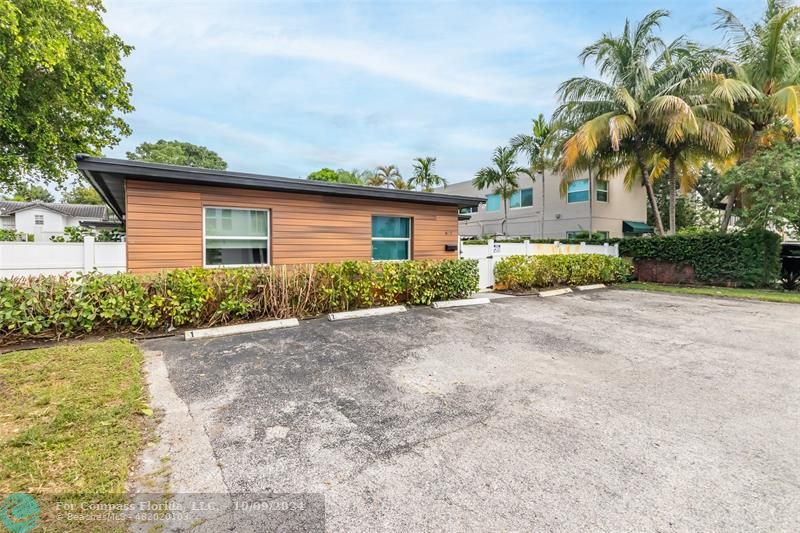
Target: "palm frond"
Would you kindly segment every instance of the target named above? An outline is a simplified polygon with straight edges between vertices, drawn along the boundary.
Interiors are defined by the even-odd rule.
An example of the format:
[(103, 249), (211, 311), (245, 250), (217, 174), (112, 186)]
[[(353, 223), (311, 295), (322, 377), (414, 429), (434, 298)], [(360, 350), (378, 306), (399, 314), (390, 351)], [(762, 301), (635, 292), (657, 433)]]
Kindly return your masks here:
[(769, 97), (769, 103), (774, 111), (786, 117), (792, 125), (795, 135), (800, 136), (800, 85), (795, 85), (782, 88)]

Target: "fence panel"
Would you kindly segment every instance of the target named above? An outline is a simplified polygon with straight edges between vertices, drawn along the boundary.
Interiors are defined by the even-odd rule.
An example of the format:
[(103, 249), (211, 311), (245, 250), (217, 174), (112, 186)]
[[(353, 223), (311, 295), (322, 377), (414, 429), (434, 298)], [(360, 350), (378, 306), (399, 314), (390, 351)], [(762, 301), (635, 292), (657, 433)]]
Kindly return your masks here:
[(126, 251), (124, 242), (108, 242), (96, 243), (92, 237), (87, 237), (83, 243), (25, 242), (0, 242), (0, 278), (20, 276), (75, 274), (89, 272), (95, 269), (104, 273), (124, 272), (126, 268)]
[(578, 254), (587, 253), (619, 257), (619, 249), (617, 244), (589, 245), (584, 243), (576, 244), (563, 244), (556, 241), (552, 243), (531, 243), (527, 241), (520, 243), (497, 242), (489, 239), (488, 244), (478, 245), (468, 245), (460, 242), (460, 257), (464, 259), (477, 259), (479, 263), (479, 289), (491, 288), (494, 284), (494, 263), (504, 257), (515, 255), (525, 255), (532, 256), (539, 255)]

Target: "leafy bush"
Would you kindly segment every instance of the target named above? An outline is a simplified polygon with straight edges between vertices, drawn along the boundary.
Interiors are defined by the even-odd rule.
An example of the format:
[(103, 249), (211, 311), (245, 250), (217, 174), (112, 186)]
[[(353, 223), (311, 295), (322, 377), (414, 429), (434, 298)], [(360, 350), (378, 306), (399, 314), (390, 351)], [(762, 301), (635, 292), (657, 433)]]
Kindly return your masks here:
[(64, 236), (51, 236), (49, 241), (56, 242), (84, 242), (86, 236), (94, 236), (97, 242), (121, 242), (124, 232), (117, 228), (96, 230), (92, 228), (77, 226), (66, 226), (64, 229)]
[[(552, 244), (556, 242), (563, 244), (578, 244), (583, 243), (595, 245), (601, 245), (605, 243), (614, 244), (624, 240), (620, 238), (602, 238), (599, 233), (594, 235), (596, 236), (592, 238), (566, 239), (538, 239), (521, 237), (499, 238), (494, 239), (494, 243), (524, 243), (526, 240), (533, 244)], [(484, 245), (488, 244), (489, 239), (483, 238), (479, 239), (462, 240), (462, 246), (477, 245)]]
[(649, 259), (677, 264), (687, 264), (693, 266), (697, 281), (712, 284), (731, 284), (744, 287), (767, 286), (774, 284), (778, 278), (780, 270), (780, 236), (767, 231), (757, 231), (730, 233), (705, 233), (693, 235), (681, 235), (635, 239), (626, 239), (620, 242), (620, 254), (638, 261)]
[(0, 228), (0, 241), (10, 242), (13, 241), (18, 241), (23, 234), (11, 229)]
[(435, 300), (466, 297), (476, 289), (478, 280), (477, 262), (466, 260), (414, 261), (380, 263), (348, 261), (340, 264), (303, 265), (259, 268), (207, 269), (197, 268), (172, 270), (150, 275), (92, 273), (72, 278), (65, 276), (46, 276), (0, 280), (0, 344), (13, 342), (24, 336), (29, 338), (56, 339), (100, 331), (132, 332), (187, 326), (208, 326), (244, 320), (318, 316), (323, 313), (401, 303), (424, 306)]
[(575, 254), (573, 255), (510, 256), (497, 263), (494, 269), (496, 286), (514, 291), (565, 285), (581, 285), (599, 283), (613, 283), (625, 281), (633, 269), (627, 260), (595, 254)]

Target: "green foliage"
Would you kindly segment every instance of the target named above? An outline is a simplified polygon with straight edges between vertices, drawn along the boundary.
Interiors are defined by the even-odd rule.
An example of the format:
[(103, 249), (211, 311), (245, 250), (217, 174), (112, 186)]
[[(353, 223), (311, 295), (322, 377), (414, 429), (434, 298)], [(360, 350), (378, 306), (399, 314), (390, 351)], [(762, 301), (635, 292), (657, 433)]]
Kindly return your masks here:
[(34, 175), (60, 182), (75, 168), (74, 156), (78, 153), (100, 154), (102, 149), (117, 144), (121, 137), (132, 132), (120, 115), (134, 110), (130, 103), (131, 86), (125, 82), (122, 59), (133, 50), (107, 29), (102, 20), (104, 9), (101, 0), (64, 1), (60, 0), (5, 0), (0, 3), (0, 181), (7, 186)]
[(323, 313), (401, 303), (424, 306), (435, 300), (466, 297), (477, 288), (477, 261), (449, 260), (445, 261), (411, 261), (382, 263), (347, 261), (340, 264), (306, 265), (258, 268), (209, 269), (196, 268), (172, 270), (150, 275), (92, 273), (73, 278), (66, 276), (46, 276), (0, 280), (0, 344), (27, 338), (59, 339), (100, 331), (140, 331), (187, 326), (206, 326), (243, 320), (317, 316)]
[(116, 228), (112, 229), (103, 229), (96, 231), (92, 228), (77, 226), (65, 226), (63, 236), (51, 236), (49, 241), (56, 242), (84, 242), (86, 236), (94, 236), (97, 242), (120, 242), (124, 234), (121, 230)]
[(571, 255), (509, 256), (496, 264), (494, 271), (496, 285), (514, 291), (569, 285), (581, 285), (599, 283), (617, 283), (626, 281), (632, 270), (631, 264), (627, 260), (596, 254), (575, 254)]
[(74, 204), (102, 205), (104, 202), (96, 190), (82, 181), (75, 184), (73, 188), (67, 191), (63, 195), (63, 203)]
[(330, 168), (323, 168), (319, 170), (311, 173), (307, 176), (307, 180), (360, 185), (366, 185), (366, 178), (370, 173), (367, 171), (360, 171), (356, 169), (349, 171), (342, 169), (334, 170)]
[(447, 181), (435, 172), (436, 157), (419, 157), (414, 159), (413, 166), (413, 175), (408, 181), (409, 189), (418, 186), (425, 192), (432, 192), (435, 186), (447, 186)]
[(128, 159), (209, 169), (224, 170), (228, 167), (226, 161), (215, 152), (206, 147), (176, 140), (168, 141), (161, 139), (154, 143), (145, 142), (136, 147), (135, 151), (125, 153)]
[(51, 203), (55, 201), (53, 196), (45, 187), (38, 185), (26, 183), (18, 183), (15, 187), (12, 194), (6, 198), (9, 200), (19, 202), (29, 202), (38, 201), (47, 203)]
[(0, 242), (8, 242), (19, 241), (22, 234), (11, 229), (0, 228)]
[(720, 233), (704, 233), (693, 235), (681, 235), (634, 239), (625, 239), (620, 242), (620, 254), (635, 260), (647, 259), (680, 264), (688, 264), (693, 266), (697, 280), (705, 283), (716, 284), (733, 284), (744, 287), (770, 286), (777, 280), (780, 268), (780, 239), (778, 235), (764, 230), (726, 234)]
[(775, 144), (772, 148), (760, 150), (752, 158), (736, 167), (723, 176), (723, 182), (730, 187), (737, 183), (741, 186), (744, 197), (744, 207), (738, 211), (743, 226), (750, 228), (764, 228), (770, 226), (781, 228), (787, 227), (796, 235), (800, 235), (800, 142)]

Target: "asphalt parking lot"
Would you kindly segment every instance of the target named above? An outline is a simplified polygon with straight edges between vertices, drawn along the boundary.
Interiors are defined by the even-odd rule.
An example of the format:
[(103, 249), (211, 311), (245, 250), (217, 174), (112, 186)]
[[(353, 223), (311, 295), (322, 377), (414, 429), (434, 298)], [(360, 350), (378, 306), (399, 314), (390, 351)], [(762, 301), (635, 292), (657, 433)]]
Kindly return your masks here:
[(516, 297), (466, 309), (416, 309), (409, 313), (341, 322), (307, 321), (297, 328), (202, 341), (164, 339), (145, 342), (146, 349), (160, 351), (171, 384), (213, 452), (203, 468), (217, 469), (227, 492), (321, 493), (325, 502), (325, 523), (328, 530), (452, 531), (565, 530), (638, 531), (799, 531), (800, 527), (800, 314), (798, 306), (614, 290), (552, 298)]

